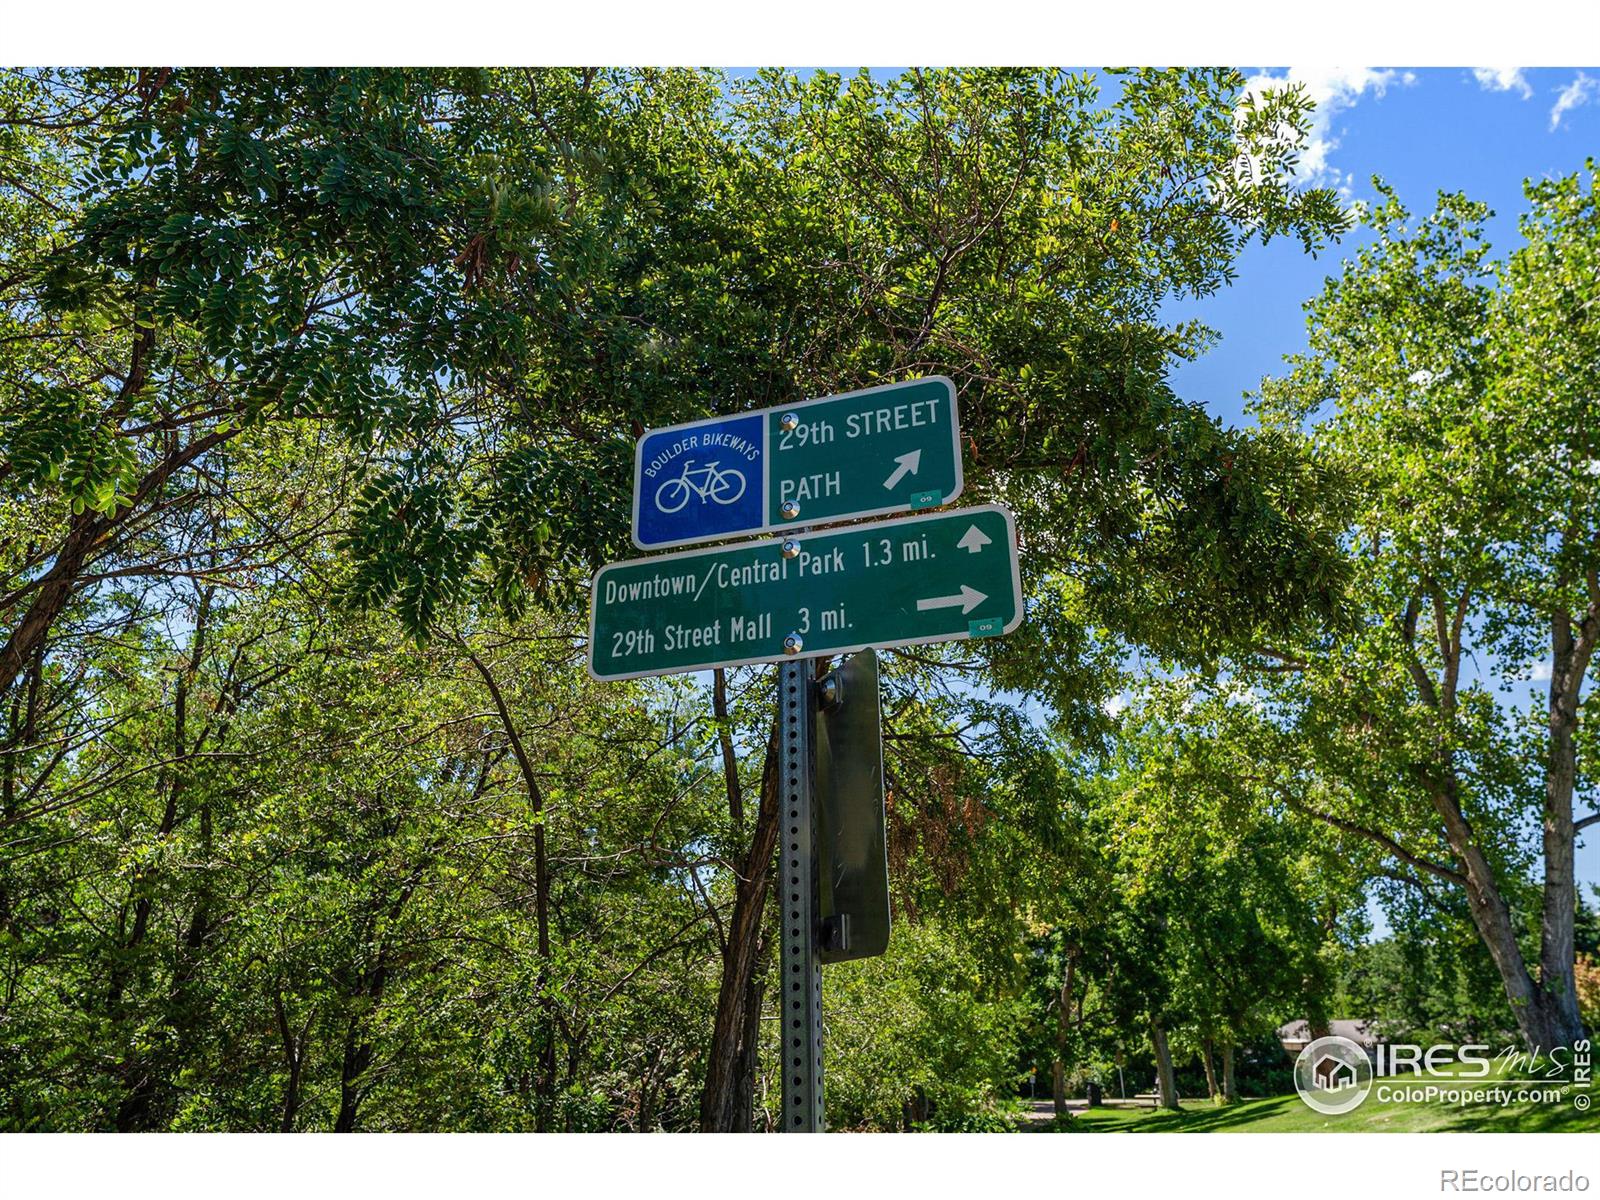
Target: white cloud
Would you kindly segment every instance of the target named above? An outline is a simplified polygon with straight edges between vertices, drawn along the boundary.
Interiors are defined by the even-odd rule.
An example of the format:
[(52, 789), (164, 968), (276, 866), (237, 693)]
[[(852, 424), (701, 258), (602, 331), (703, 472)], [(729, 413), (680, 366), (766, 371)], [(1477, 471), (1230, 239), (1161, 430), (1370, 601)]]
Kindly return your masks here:
[(1553, 672), (1553, 664), (1549, 661), (1542, 661), (1534, 664), (1530, 676), (1530, 680), (1536, 682), (1545, 682), (1551, 679)]
[(1524, 68), (1516, 67), (1473, 67), (1473, 74), (1482, 89), (1493, 91), (1517, 91), (1524, 100), (1531, 98), (1533, 90), (1526, 77)]
[(1110, 697), (1103, 702), (1103, 709), (1107, 715), (1113, 718), (1117, 717), (1130, 706), (1131, 700), (1125, 692)]
[(1587, 104), (1600, 88), (1600, 80), (1590, 77), (1579, 71), (1571, 83), (1562, 89), (1550, 113), (1550, 131), (1558, 128), (1565, 113), (1573, 109)]
[(1409, 86), (1417, 81), (1414, 73), (1368, 68), (1297, 68), (1289, 68), (1286, 75), (1258, 74), (1247, 79), (1241, 98), (1296, 84), (1301, 85), (1314, 105), (1307, 144), (1302, 151), (1296, 175), (1305, 186), (1341, 186), (1348, 192), (1351, 180), (1330, 165), (1329, 156), (1340, 144), (1333, 132), (1333, 121), (1338, 114), (1352, 107), (1369, 91), (1381, 98), (1392, 83)]

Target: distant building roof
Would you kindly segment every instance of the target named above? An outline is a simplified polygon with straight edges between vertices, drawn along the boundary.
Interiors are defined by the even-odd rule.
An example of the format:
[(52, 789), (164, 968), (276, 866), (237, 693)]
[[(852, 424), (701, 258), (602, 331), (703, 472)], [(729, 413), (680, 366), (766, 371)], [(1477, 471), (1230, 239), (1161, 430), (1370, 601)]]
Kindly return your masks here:
[[(1347, 1020), (1329, 1020), (1327, 1031), (1329, 1035), (1344, 1037), (1365, 1049), (1370, 1049), (1377, 1044), (1377, 1038), (1371, 1027), (1373, 1022), (1365, 1019)], [(1307, 1020), (1298, 1020), (1281, 1026), (1275, 1033), (1286, 1050), (1296, 1053), (1315, 1037)]]

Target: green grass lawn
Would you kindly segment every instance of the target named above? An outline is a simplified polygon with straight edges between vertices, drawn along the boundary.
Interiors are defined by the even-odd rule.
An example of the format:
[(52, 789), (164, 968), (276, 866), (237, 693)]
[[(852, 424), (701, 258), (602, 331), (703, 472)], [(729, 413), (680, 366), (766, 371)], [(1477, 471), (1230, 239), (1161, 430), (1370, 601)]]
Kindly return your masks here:
[(1118, 1105), (1077, 1112), (1066, 1124), (1065, 1131), (1114, 1133), (1181, 1132), (1428, 1132), (1463, 1131), (1486, 1132), (1600, 1132), (1600, 1108), (1581, 1112), (1570, 1099), (1558, 1104), (1487, 1104), (1458, 1106), (1435, 1102), (1380, 1103), (1375, 1094), (1351, 1113), (1328, 1117), (1311, 1110), (1295, 1095), (1243, 1101), (1221, 1109), (1206, 1101), (1182, 1101), (1181, 1113)]
[[(1451, 1104), (1440, 1101), (1380, 1102), (1377, 1087), (1359, 1107), (1342, 1115), (1328, 1116), (1313, 1111), (1294, 1094), (1246, 1101), (1220, 1108), (1207, 1100), (1181, 1101), (1181, 1113), (1114, 1101), (1098, 1109), (1079, 1110), (1061, 1124), (1045, 1123), (1038, 1128), (1071, 1132), (1134, 1133), (1157, 1132), (1600, 1132), (1600, 1083), (1595, 1083), (1583, 1093), (1598, 1106), (1580, 1110), (1570, 1094), (1557, 1103), (1531, 1102)], [(1404, 1086), (1430, 1083), (1470, 1090), (1492, 1087), (1507, 1071), (1500, 1067), (1484, 1078), (1387, 1078), (1375, 1083)], [(1516, 1085), (1500, 1084), (1510, 1090)]]
[(1571, 1104), (1515, 1107), (1483, 1106), (1454, 1107), (1441, 1104), (1368, 1102), (1351, 1113), (1328, 1117), (1307, 1108), (1296, 1095), (1246, 1101), (1220, 1109), (1205, 1101), (1183, 1101), (1181, 1114), (1142, 1108), (1108, 1107), (1076, 1113), (1069, 1122), (1066, 1131), (1115, 1133), (1190, 1132), (1419, 1132), (1452, 1131), (1506, 1132), (1600, 1131), (1600, 1117), (1595, 1110), (1580, 1112)]

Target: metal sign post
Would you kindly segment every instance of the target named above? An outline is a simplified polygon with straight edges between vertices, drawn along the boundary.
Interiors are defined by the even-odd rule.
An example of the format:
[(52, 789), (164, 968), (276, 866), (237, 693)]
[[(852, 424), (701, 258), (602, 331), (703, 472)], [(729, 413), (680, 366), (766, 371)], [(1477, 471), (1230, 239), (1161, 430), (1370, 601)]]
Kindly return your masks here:
[(821, 977), (817, 948), (814, 865), (813, 758), (814, 686), (810, 660), (790, 660), (779, 669), (780, 783), (783, 811), (779, 877), (782, 903), (781, 959), (782, 1033), (782, 1130), (786, 1132), (819, 1132), (823, 1130), (821, 992)]
[[(649, 551), (781, 529), (785, 536), (606, 564), (591, 581), (588, 671), (597, 680), (614, 680), (777, 661), (781, 817), (778, 872), (781, 906), (781, 1131), (820, 1132), (824, 1127), (820, 964), (884, 953), (889, 939), (890, 913), (885, 846), (880, 700), (876, 649), (1002, 635), (1017, 627), (1024, 615), (1014, 519), (997, 504), (923, 515), (962, 494), (963, 478), (955, 387), (940, 375), (646, 432), (636, 447), (632, 525), (634, 545)], [(811, 655), (860, 652), (820, 685)], [(916, 515), (840, 528), (816, 528), (819, 524), (908, 512)]]

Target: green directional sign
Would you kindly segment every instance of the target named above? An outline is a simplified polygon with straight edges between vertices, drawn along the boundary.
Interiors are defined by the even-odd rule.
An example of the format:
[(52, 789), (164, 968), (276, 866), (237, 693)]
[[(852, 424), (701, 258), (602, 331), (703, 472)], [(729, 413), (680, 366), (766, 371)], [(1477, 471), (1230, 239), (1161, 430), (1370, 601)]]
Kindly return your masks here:
[(700, 550), (678, 552), (603, 566), (592, 582), (589, 669), (598, 679), (618, 679), (779, 660), (794, 655), (811, 655), (997, 635), (1014, 630), (1023, 614), (1014, 523), (1007, 509), (990, 505)]
[(948, 377), (935, 376), (899, 384), (877, 387), (769, 410), (766, 416), (771, 459), (767, 522), (773, 527), (813, 524), (846, 517), (875, 515), (940, 506), (957, 498), (963, 485), (955, 389)]

